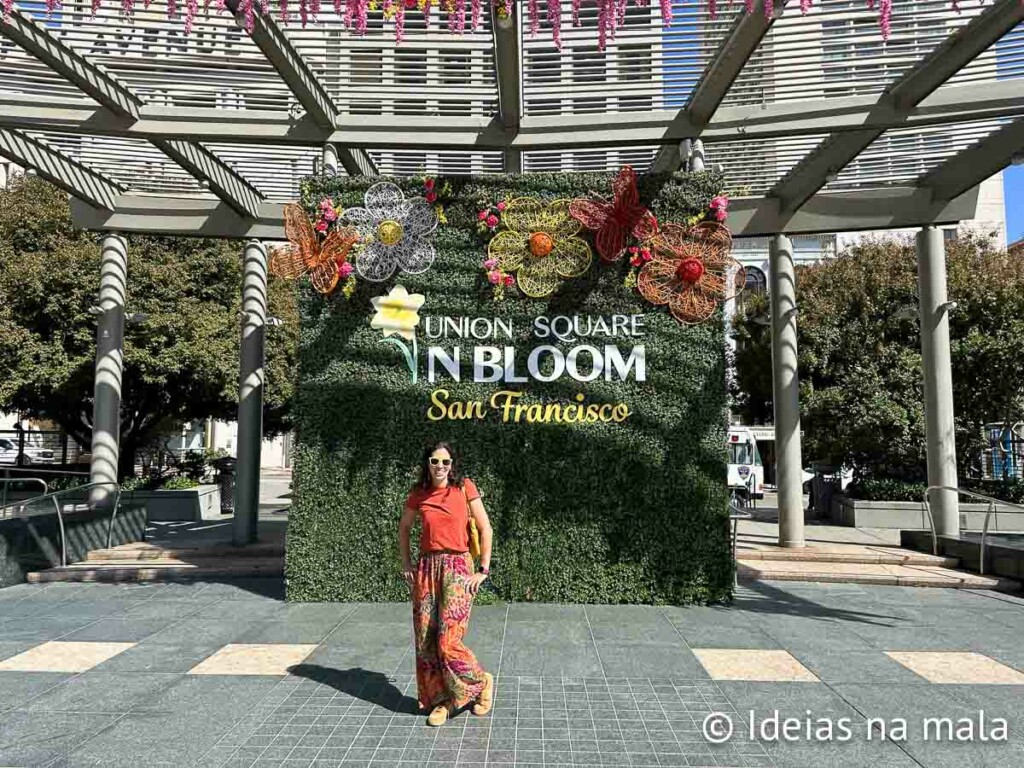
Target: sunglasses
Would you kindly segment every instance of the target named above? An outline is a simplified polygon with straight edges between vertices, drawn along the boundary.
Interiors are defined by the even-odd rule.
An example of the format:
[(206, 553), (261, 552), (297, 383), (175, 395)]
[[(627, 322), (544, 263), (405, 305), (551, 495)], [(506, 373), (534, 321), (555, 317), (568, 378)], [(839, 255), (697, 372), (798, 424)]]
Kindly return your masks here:
[(429, 460), (431, 465), (436, 466), (439, 464), (444, 465), (442, 466), (447, 467), (452, 464), (452, 459), (439, 459), (431, 457)]

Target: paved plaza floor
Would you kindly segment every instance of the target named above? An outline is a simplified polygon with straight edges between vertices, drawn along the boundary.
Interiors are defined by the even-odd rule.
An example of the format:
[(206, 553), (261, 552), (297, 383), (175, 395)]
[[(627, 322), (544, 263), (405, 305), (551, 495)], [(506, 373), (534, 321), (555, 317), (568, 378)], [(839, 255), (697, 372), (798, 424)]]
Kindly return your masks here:
[(1024, 599), (989, 592), (869, 586), (756, 583), (742, 586), (729, 607), (494, 605), (474, 608), (468, 643), (497, 678), (497, 704), (487, 718), (462, 713), (440, 729), (430, 729), (415, 710), (410, 608), (399, 604), (298, 604), (282, 602), (279, 580), (152, 585), (51, 584), (0, 589), (0, 766), (201, 766), (233, 768), (275, 766), (777, 766), (1024, 766)]

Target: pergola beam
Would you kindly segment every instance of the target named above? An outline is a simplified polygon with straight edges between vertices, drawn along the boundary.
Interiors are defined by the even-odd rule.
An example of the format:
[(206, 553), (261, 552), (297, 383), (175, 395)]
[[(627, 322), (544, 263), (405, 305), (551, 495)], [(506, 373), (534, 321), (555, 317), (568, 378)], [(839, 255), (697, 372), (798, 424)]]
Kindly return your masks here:
[[(758, 47), (777, 17), (782, 13), (786, 0), (777, 0), (774, 6), (774, 14), (766, 16), (764, 0), (757, 0), (751, 12), (738, 14), (731, 28), (706, 68), (697, 86), (690, 95), (686, 105), (678, 112), (674, 122), (680, 122), (689, 126), (688, 134), (679, 138), (704, 138), (702, 132), (718, 109), (732, 85)], [(679, 169), (681, 161), (677, 146), (665, 144), (659, 151), (651, 166), (653, 171), (674, 171)]]
[(0, 21), (0, 33), (40, 61), (73, 85), (88, 95), (115, 115), (133, 119), (138, 118), (142, 101), (108, 73), (88, 60), (21, 13), (18, 9), (12, 9), (7, 21)]
[[(402, 116), (397, 120), (379, 116), (339, 116), (336, 131), (320, 129), (308, 116), (297, 121), (275, 112), (144, 106), (137, 121), (126, 120), (90, 102), (0, 93), (0, 126), (16, 129), (57, 131), (77, 134), (152, 139), (160, 137), (185, 141), (320, 146), (328, 142), (342, 147), (355, 145), (376, 148), (468, 148), (482, 150), (562, 148), (678, 142), (693, 133), (690, 123), (674, 121), (675, 111), (640, 112), (623, 122), (620, 115), (598, 120), (591, 114), (522, 117), (518, 134), (508, 137), (497, 118), (473, 118)], [(981, 84), (943, 87), (907, 113), (898, 113), (895, 106), (878, 104), (874, 96), (721, 108), (702, 134), (704, 142), (747, 141), (787, 136), (936, 125), (1024, 115), (1024, 92), (1016, 79)]]
[[(301, 55), (295, 49), (288, 40), (283, 31), (270, 16), (254, 13), (251, 38), (305, 111), (316, 124), (326, 129), (333, 129), (337, 111), (330, 96)], [(227, 7), (238, 19), (240, 12), (240, 0), (227, 0)]]
[(117, 184), (61, 152), (17, 131), (0, 128), (0, 155), (26, 169), (34, 169), (39, 176), (93, 207), (109, 210), (115, 208), (115, 201), (122, 191)]
[[(129, 127), (140, 118), (143, 108), (143, 101), (105, 70), (91, 62), (16, 10), (12, 10), (8, 24), (0, 23), (0, 32), (82, 91), (90, 95), (106, 111), (105, 120), (108, 124), (123, 129)], [(167, 139), (156, 135), (146, 138), (155, 146), (192, 175), (209, 181), (211, 191), (238, 211), (248, 215), (255, 215), (261, 195), (238, 174), (198, 143), (177, 139)]]
[(243, 216), (257, 217), (262, 196), (249, 182), (200, 144), (171, 139), (165, 140), (154, 139), (152, 143), (197, 179), (204, 180), (209, 184), (209, 190)]
[[(817, 195), (795, 214), (780, 212), (777, 200), (761, 198), (734, 198), (730, 203), (729, 225), (734, 237), (760, 236), (778, 233), (798, 234), (899, 228), (919, 225), (922, 220), (943, 224), (974, 218), (977, 207), (978, 191), (973, 189), (951, 201), (936, 201), (928, 189), (895, 187), (889, 188)], [(76, 225), (87, 229), (213, 237), (283, 239), (282, 203), (261, 202), (258, 216), (251, 219), (243, 217), (226, 204), (218, 201), (124, 194), (118, 197), (113, 211), (99, 211), (72, 200), (72, 211)]]
[(349, 175), (378, 176), (379, 172), (375, 164), (369, 154), (363, 148), (349, 147), (338, 147), (337, 149), (340, 163)]
[[(491, 3), (491, 24), (493, 39), (493, 48), (498, 98), (498, 117), (505, 136), (511, 139), (519, 132), (522, 114), (521, 51), (519, 29), (519, 13), (514, 13), (507, 19), (500, 19), (497, 4)], [(506, 156), (505, 172), (515, 172), (514, 162), (516, 155)]]
[[(251, 38), (288, 88), (310, 119), (323, 133), (315, 143), (322, 144), (328, 141), (338, 144), (339, 161), (350, 175), (379, 175), (375, 165), (365, 150), (357, 146), (340, 144), (332, 141), (331, 134), (336, 131), (338, 111), (330, 95), (301, 54), (294, 47), (278, 24), (270, 17), (255, 13)], [(240, 4), (239, 0), (227, 0), (228, 9), (238, 17)]]
[(994, 132), (971, 147), (950, 158), (936, 168), (918, 179), (917, 184), (923, 188), (930, 190), (934, 198), (939, 201), (954, 199), (1006, 167), (1014, 156), (1024, 152), (1024, 119), (1019, 119)]
[[(911, 110), (920, 104), (946, 81), (1024, 19), (1024, 5), (1017, 0), (999, 0), (957, 31), (904, 75), (878, 98), (875, 109), (890, 113), (889, 129), (905, 126)], [(767, 196), (779, 199), (782, 211), (795, 211), (827, 183), (829, 177), (838, 173), (884, 133), (886, 129), (873, 127), (845, 132), (833, 132), (770, 190)]]

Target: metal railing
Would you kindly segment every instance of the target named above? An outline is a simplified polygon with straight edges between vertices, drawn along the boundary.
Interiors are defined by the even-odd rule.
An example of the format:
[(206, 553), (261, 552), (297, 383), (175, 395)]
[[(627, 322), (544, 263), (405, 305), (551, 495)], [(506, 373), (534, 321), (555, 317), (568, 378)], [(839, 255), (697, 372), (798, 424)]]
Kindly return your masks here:
[[(755, 495), (756, 485), (756, 476), (751, 472), (744, 481), (744, 486), (742, 487), (735, 485), (729, 486), (731, 502), (742, 508), (747, 507), (752, 507), (756, 510), (756, 499)], [(745, 490), (745, 495), (739, 491)]]
[(0, 472), (7, 476), (11, 473), (31, 473), (32, 475), (41, 474), (77, 477), (88, 477), (90, 474), (89, 470), (81, 471), (54, 469), (44, 469), (37, 465), (24, 467), (20, 466), (0, 465)]
[[(69, 489), (47, 493), (0, 507), (0, 519), (8, 517), (29, 517), (40, 514), (48, 514), (48, 508), (52, 502), (58, 525), (60, 541), (60, 566), (67, 566), (67, 543), (64, 522), (64, 507), (68, 504), (66, 497), (76, 494), (84, 497), (70, 503), (71, 511), (93, 508), (94, 504), (91, 498), (95, 489), (106, 488), (112, 498), (103, 499), (102, 505), (111, 507), (111, 517), (108, 525), (106, 541), (109, 548), (115, 517), (120, 504), (121, 489), (119, 484), (112, 482), (99, 482), (85, 484)], [(31, 506), (42, 506), (42, 511), (25, 513), (25, 509)]]
[(753, 519), (753, 515), (741, 506), (730, 500), (729, 506), (730, 534), (730, 548), (732, 560), (734, 567), (734, 586), (738, 585), (738, 570), (736, 566), (736, 556), (738, 533), (738, 524), (741, 519)]
[(17, 484), (25, 484), (36, 483), (40, 484), (44, 495), (49, 492), (49, 487), (44, 479), (36, 477), (26, 477), (24, 478), (0, 478), (0, 509), (7, 506), (8, 502), (9, 486)]
[(937, 534), (929, 499), (930, 492), (934, 490), (950, 491), (962, 495), (988, 502), (988, 508), (983, 523), (980, 548), (979, 571), (981, 575), (985, 575), (986, 559), (986, 551), (990, 519), (995, 512), (997, 506), (1009, 508), (1024, 513), (1024, 506), (1008, 502), (978, 493), (961, 489), (956, 487), (941, 486), (929, 486), (924, 493), (923, 504), (928, 516), (932, 539), (932, 554), (938, 556)]

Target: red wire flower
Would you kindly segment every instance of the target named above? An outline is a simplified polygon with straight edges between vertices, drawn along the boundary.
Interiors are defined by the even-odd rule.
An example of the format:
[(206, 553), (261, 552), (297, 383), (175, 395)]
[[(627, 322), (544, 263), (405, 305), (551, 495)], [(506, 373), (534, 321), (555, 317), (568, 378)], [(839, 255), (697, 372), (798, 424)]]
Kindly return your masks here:
[(616, 261), (624, 254), (627, 234), (642, 242), (654, 236), (658, 228), (657, 221), (648, 209), (640, 204), (636, 175), (631, 166), (625, 165), (612, 183), (613, 198), (611, 202), (597, 200), (577, 199), (570, 203), (570, 214), (587, 228), (596, 232), (595, 247), (602, 260), (606, 262)]
[(727, 228), (716, 222), (703, 222), (689, 229), (676, 224), (667, 224), (649, 243), (653, 257), (641, 270), (637, 279), (637, 286), (644, 298), (656, 305), (668, 304), (671, 314), (679, 321), (686, 324), (700, 323), (711, 317), (718, 303), (737, 295), (745, 285), (745, 273), (741, 265), (730, 256), (731, 236)]

